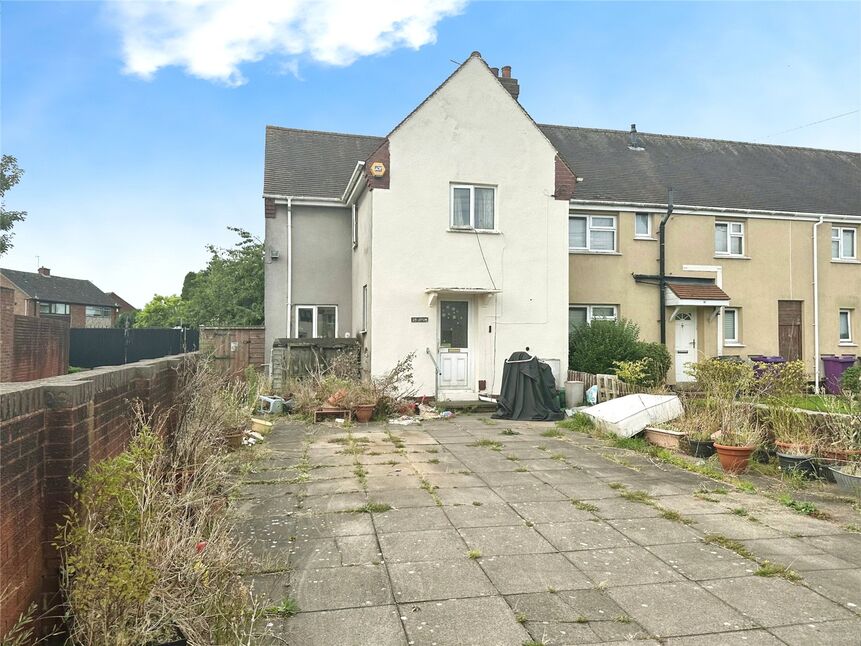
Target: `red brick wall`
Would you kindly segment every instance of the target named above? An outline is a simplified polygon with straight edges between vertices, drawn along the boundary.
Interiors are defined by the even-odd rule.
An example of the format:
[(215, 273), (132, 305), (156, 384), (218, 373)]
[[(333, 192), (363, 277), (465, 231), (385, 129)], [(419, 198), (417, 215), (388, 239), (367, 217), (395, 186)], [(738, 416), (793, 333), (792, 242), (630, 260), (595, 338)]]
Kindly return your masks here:
[(82, 328), (86, 327), (86, 305), (71, 304), (70, 307), (70, 327), (75, 328)]
[(59, 559), (52, 545), (58, 526), (74, 496), (69, 476), (80, 474), (94, 462), (115, 455), (124, 449), (130, 439), (129, 402), (139, 398), (149, 410), (167, 411), (174, 401), (178, 372), (184, 364), (182, 356), (144, 361), (119, 367), (110, 367), (25, 384), (5, 384), (0, 387), (0, 587), (10, 584), (14, 586), (0, 607), (0, 637), (4, 634), (22, 611), (34, 600), (43, 608), (50, 608), (57, 599)]
[(11, 289), (0, 288), (0, 369), (0, 382), (18, 382), (35, 380), (65, 374), (68, 368), (69, 346), (69, 325), (67, 320), (58, 318), (21, 316), (13, 314), (13, 293)]

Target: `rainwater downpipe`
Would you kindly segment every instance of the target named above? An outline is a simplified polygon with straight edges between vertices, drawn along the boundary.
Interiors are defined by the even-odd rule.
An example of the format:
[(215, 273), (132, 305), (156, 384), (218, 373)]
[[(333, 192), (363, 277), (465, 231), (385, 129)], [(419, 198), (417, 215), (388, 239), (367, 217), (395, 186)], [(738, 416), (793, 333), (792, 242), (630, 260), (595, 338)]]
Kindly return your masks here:
[(288, 318), (287, 333), (288, 338), (292, 338), (292, 288), (293, 258), (292, 235), (292, 195), (287, 198), (287, 252), (288, 256), (287, 277), (287, 314)]
[(668, 192), (667, 212), (660, 222), (659, 229), (659, 293), (660, 321), (660, 342), (666, 346), (666, 329), (667, 325), (666, 316), (666, 295), (665, 291), (666, 283), (665, 266), (666, 262), (665, 231), (666, 225), (672, 214), (673, 210), (673, 190), (671, 187)]
[(820, 381), (820, 341), (819, 318), (819, 301), (818, 278), (818, 227), (824, 223), (824, 216), (820, 216), (819, 220), (813, 225), (813, 299), (814, 313), (813, 317), (814, 333), (814, 352), (815, 374), (815, 383), (814, 381), (815, 392), (819, 393)]

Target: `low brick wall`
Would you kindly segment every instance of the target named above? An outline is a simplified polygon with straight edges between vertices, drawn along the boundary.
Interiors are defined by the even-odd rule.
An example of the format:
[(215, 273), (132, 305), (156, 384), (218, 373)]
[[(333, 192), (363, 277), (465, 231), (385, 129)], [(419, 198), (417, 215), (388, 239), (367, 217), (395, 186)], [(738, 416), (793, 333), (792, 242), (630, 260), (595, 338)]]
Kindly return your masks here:
[(173, 405), (176, 392), (178, 371), (182, 369), (184, 359), (194, 355), (178, 355), (24, 383), (0, 385), (0, 591), (9, 586), (0, 609), (0, 637), (31, 602), (37, 602), (41, 608), (50, 608), (57, 598), (59, 557), (52, 546), (60, 522), (73, 498), (73, 489), (68, 477), (81, 474), (90, 464), (119, 453), (127, 446), (131, 432), (129, 403), (138, 398), (151, 411), (166, 411)]

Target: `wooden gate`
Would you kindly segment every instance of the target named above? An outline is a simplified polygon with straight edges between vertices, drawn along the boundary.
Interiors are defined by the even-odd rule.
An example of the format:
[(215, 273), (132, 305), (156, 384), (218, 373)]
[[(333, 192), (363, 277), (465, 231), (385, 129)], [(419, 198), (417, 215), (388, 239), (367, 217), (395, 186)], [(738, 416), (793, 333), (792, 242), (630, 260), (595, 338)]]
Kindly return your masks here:
[(802, 301), (778, 301), (778, 331), (779, 355), (789, 361), (801, 360), (802, 354)]
[(260, 368), (265, 361), (264, 354), (264, 327), (200, 327), (200, 351), (211, 358), (222, 372), (230, 374), (240, 374), (249, 366)]

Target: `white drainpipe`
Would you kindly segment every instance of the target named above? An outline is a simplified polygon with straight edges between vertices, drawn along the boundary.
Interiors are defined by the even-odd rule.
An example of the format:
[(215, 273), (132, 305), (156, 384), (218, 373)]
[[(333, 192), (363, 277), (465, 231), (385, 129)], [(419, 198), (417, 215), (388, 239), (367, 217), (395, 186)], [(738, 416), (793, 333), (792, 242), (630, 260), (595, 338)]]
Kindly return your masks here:
[(287, 197), (287, 250), (288, 256), (287, 279), (287, 313), (288, 317), (287, 336), (289, 339), (292, 335), (292, 280), (293, 258), (292, 235), (292, 197)]
[(824, 221), (824, 216), (820, 216), (819, 220), (813, 225), (813, 294), (814, 314), (813, 318), (814, 332), (814, 352), (815, 374), (815, 389), (817, 393), (819, 392), (820, 376), (820, 344), (819, 321), (819, 301), (818, 278), (818, 228)]

